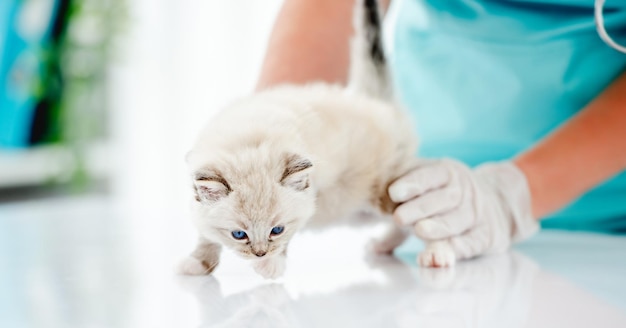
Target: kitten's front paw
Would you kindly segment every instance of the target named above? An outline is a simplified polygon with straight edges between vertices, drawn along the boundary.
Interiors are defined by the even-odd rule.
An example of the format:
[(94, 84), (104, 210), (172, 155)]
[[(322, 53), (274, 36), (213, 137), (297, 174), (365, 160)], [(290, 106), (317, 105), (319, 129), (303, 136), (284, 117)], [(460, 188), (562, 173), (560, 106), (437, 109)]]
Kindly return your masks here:
[(286, 267), (286, 260), (284, 256), (277, 256), (277, 257), (260, 260), (255, 261), (253, 265), (254, 270), (263, 277), (267, 279), (274, 279), (278, 278), (283, 275)]
[(418, 262), (420, 266), (425, 267), (432, 267), (436, 268), (441, 267), (453, 267), (456, 261), (456, 257), (454, 251), (451, 246), (447, 242), (439, 241), (427, 245), (425, 250), (421, 252), (418, 256)]
[(188, 275), (208, 275), (214, 270), (218, 263), (217, 261), (215, 262), (201, 261), (191, 256), (189, 256), (180, 262), (177, 270), (179, 274)]

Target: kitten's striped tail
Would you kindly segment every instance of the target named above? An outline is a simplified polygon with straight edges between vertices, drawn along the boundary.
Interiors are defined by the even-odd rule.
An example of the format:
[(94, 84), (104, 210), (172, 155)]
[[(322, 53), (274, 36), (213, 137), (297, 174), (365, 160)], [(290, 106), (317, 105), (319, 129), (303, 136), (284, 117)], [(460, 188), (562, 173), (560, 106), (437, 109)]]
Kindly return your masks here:
[(377, 0), (356, 0), (353, 16), (355, 34), (351, 42), (351, 60), (349, 82), (349, 86), (352, 90), (382, 99), (392, 101), (393, 99), (393, 93), (390, 76), (383, 47), (382, 38), (382, 20), (381, 9)]

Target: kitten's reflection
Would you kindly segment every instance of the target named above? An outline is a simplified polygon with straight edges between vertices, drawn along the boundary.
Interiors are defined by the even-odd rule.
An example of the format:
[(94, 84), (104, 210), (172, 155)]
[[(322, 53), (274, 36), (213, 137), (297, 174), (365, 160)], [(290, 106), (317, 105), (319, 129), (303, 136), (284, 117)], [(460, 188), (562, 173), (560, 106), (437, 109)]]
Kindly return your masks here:
[(264, 285), (241, 293), (224, 296), (216, 279), (212, 277), (181, 277), (181, 283), (197, 298), (202, 314), (202, 327), (326, 327), (343, 326), (354, 327), (475, 327), (479, 326), (510, 327), (522, 326), (530, 304), (530, 286), (538, 269), (533, 262), (516, 252), (462, 263), (455, 268), (446, 270), (436, 269), (416, 269), (392, 257), (368, 259), (368, 263), (373, 270), (381, 271), (385, 277), (385, 282), (374, 282), (349, 286), (331, 293), (307, 294), (291, 293), (299, 296), (293, 298), (285, 287), (279, 284)]
[(200, 306), (201, 320), (201, 327), (298, 327), (297, 322), (288, 308), (292, 300), (288, 295), (284, 287), (279, 284), (264, 285), (248, 291), (228, 296), (222, 294), (219, 283), (214, 277), (193, 277), (185, 276), (180, 278), (181, 285), (195, 296)]
[(515, 251), (507, 254), (495, 255), (460, 263), (454, 268), (441, 270), (419, 268), (420, 285), (414, 296), (410, 306), (399, 309), (396, 321), (399, 327), (524, 327), (530, 311), (532, 286), (540, 268), (531, 260)]

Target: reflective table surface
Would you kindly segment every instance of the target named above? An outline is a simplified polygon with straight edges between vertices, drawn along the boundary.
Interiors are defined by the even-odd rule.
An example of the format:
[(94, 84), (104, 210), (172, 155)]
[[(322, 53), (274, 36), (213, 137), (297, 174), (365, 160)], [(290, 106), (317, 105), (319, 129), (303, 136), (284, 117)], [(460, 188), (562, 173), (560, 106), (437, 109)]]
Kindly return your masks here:
[(6, 203), (0, 206), (0, 327), (278, 327), (626, 327), (626, 238), (584, 233), (545, 231), (506, 254), (462, 262), (452, 269), (420, 269), (415, 264), (415, 253), (422, 247), (418, 241), (411, 240), (397, 250), (395, 256), (371, 256), (365, 250), (366, 242), (379, 232), (378, 228), (335, 228), (319, 233), (300, 233), (292, 243), (286, 276), (274, 281), (266, 281), (254, 273), (248, 263), (227, 252), (213, 276), (183, 277), (173, 273), (177, 262), (192, 249), (195, 237), (187, 218), (162, 208), (125, 203), (103, 194)]

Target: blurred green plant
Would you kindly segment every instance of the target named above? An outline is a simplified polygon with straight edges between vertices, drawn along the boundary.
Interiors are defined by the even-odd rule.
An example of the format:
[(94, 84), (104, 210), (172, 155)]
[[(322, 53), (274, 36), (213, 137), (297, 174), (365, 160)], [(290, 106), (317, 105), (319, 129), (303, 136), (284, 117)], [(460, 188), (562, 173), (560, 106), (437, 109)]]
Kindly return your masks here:
[(57, 21), (58, 36), (46, 51), (47, 63), (41, 90), (45, 98), (51, 99), (50, 126), (42, 142), (62, 145), (71, 152), (75, 165), (71, 178), (71, 185), (74, 190), (82, 190), (91, 180), (85, 164), (88, 148), (98, 140), (106, 137), (108, 128), (107, 121), (107, 88), (109, 63), (116, 58), (119, 37), (127, 26), (127, 5), (125, 0), (61, 0), (58, 13), (61, 15)]

